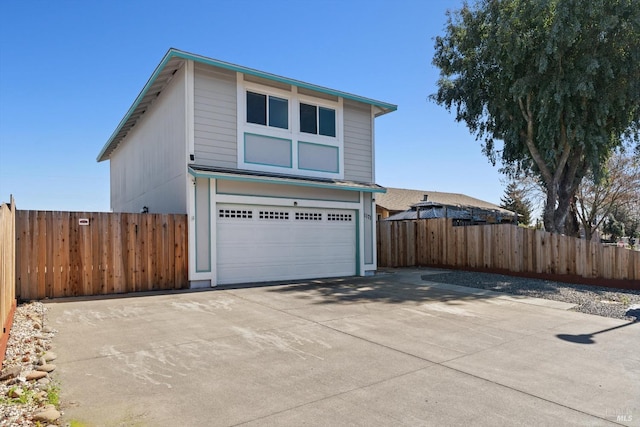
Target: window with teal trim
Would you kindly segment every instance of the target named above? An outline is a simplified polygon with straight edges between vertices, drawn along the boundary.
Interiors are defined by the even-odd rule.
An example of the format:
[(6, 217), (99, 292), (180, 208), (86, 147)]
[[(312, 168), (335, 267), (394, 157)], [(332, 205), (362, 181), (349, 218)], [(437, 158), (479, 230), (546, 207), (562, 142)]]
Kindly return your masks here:
[(300, 103), (300, 131), (306, 133), (335, 137), (336, 135), (336, 112), (334, 109), (302, 103)]
[(288, 129), (288, 100), (283, 98), (247, 91), (246, 98), (246, 114), (247, 122), (250, 123), (262, 125), (284, 129)]
[(318, 116), (319, 114), (319, 134), (322, 135), (334, 137), (336, 136), (336, 115), (335, 110), (323, 107), (319, 107)]

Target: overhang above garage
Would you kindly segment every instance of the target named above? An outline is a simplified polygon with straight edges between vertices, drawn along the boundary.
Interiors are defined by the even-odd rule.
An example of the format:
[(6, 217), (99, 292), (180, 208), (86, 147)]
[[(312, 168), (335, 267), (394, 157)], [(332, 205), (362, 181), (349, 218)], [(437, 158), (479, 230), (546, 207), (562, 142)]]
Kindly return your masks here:
[(385, 193), (386, 189), (376, 184), (369, 184), (352, 181), (330, 179), (324, 178), (314, 178), (272, 173), (243, 170), (221, 168), (196, 165), (189, 165), (189, 173), (193, 176), (199, 178), (209, 178), (240, 181), (289, 185), (306, 187), (323, 188), (352, 191), (375, 193)]

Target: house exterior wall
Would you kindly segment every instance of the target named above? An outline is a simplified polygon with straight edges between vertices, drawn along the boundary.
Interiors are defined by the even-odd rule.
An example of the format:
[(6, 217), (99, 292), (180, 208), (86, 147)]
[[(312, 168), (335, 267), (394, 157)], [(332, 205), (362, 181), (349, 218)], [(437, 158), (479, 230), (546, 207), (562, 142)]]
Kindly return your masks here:
[(376, 246), (375, 239), (376, 232), (375, 231), (375, 224), (376, 218), (374, 212), (374, 205), (372, 193), (363, 193), (363, 201), (362, 205), (363, 217), (363, 231), (364, 235), (363, 252), (363, 259), (365, 267), (365, 270), (376, 270), (375, 261), (375, 250)]
[(384, 219), (390, 216), (392, 213), (388, 210), (381, 206), (377, 205), (376, 206), (376, 211), (377, 219)]
[(194, 116), (195, 158), (194, 163), (206, 166), (233, 168), (237, 168), (237, 122), (236, 113), (237, 109), (236, 88), (236, 73), (229, 71), (215, 68), (202, 64), (195, 64), (194, 71)]
[(345, 172), (344, 179), (368, 183), (373, 182), (373, 148), (372, 115), (370, 106), (351, 101), (345, 100), (344, 105), (344, 154)]
[(171, 81), (145, 113), (143, 117), (129, 133), (112, 154), (110, 160), (111, 209), (115, 212), (139, 212), (145, 205), (152, 213), (187, 213), (187, 207), (185, 186), (186, 180), (186, 145), (185, 67), (181, 67), (173, 77)]
[(359, 192), (351, 191), (343, 191), (335, 189), (319, 188), (285, 185), (222, 180), (218, 180), (217, 183), (216, 193), (227, 195), (260, 196), (266, 197), (311, 200), (323, 200), (343, 202), (351, 202), (355, 203), (359, 202)]
[[(194, 163), (205, 166), (259, 170), (310, 176), (331, 177), (369, 183), (373, 183), (373, 135), (371, 106), (348, 100), (337, 102), (337, 98), (319, 94), (313, 97), (313, 92), (301, 89), (299, 93), (289, 86), (260, 84), (260, 80), (239, 78), (234, 72), (197, 63), (194, 67)], [(322, 139), (297, 133), (298, 120), (297, 103), (298, 97), (303, 102), (313, 102), (315, 98), (320, 106), (334, 101), (334, 108), (343, 112), (337, 117), (339, 134), (336, 140), (341, 149), (333, 151), (339, 158), (339, 169), (336, 174), (305, 170), (302, 160), (308, 150), (314, 162), (322, 162), (321, 154), (328, 158), (333, 154), (330, 145), (324, 147)], [(273, 135), (273, 128), (254, 126), (245, 126), (244, 110), (245, 106), (245, 90), (261, 90), (265, 93), (288, 97), (290, 104), (290, 130)], [(268, 147), (267, 152), (277, 156), (278, 143), (292, 145), (287, 150), (287, 165), (270, 167), (250, 158), (249, 153), (244, 153), (245, 147)], [(253, 154), (258, 158), (268, 158), (266, 154), (254, 150)], [(324, 150), (315, 154), (315, 150)]]
[[(355, 213), (354, 237), (356, 257), (352, 259), (355, 274), (362, 275), (372, 274), (376, 270), (375, 235), (372, 193), (332, 189), (322, 189), (280, 184), (246, 182), (196, 177), (193, 181), (190, 214), (190, 255), (190, 270), (189, 277), (193, 287), (207, 287), (219, 284), (218, 265), (220, 254), (217, 246), (218, 236), (219, 209), (231, 206), (235, 209), (243, 209), (249, 206), (269, 210), (279, 208), (309, 210), (331, 210)], [(248, 259), (246, 268), (250, 268), (252, 260)]]
[[(292, 214), (293, 227), (307, 237), (309, 251), (293, 253), (294, 258), (304, 254), (311, 259), (316, 239), (305, 233), (310, 230), (317, 230), (321, 222), (336, 233), (353, 239), (353, 255), (344, 256), (354, 267), (355, 274), (369, 274), (376, 270), (374, 195), (367, 190), (359, 191), (348, 185), (332, 184), (332, 180), (346, 180), (369, 184), (375, 182), (374, 159), (374, 111), (379, 111), (364, 98), (274, 76), (270, 79), (253, 75), (251, 70), (239, 71), (229, 64), (212, 65), (197, 58), (178, 61), (174, 58), (163, 63), (127, 114), (134, 118), (119, 126), (111, 141), (120, 141), (115, 150), (109, 142), (98, 158), (109, 157), (111, 170), (111, 208), (119, 212), (138, 212), (145, 206), (152, 212), (187, 214), (189, 239), (189, 279), (193, 287), (217, 285), (217, 270), (226, 272), (224, 259), (218, 255), (218, 221), (224, 234), (229, 223), (225, 212), (249, 206), (267, 211), (274, 207)], [(269, 179), (269, 172), (316, 179), (288, 181)], [(326, 258), (331, 251), (320, 247), (316, 265), (332, 265)], [(237, 175), (196, 166), (253, 171), (248, 175)], [(260, 98), (265, 100), (267, 119), (260, 119)], [(332, 221), (350, 222), (348, 234)], [(267, 227), (262, 237), (269, 245), (272, 229)], [(321, 221), (307, 227), (299, 221)], [(292, 249), (305, 240), (291, 242)], [(297, 267), (310, 264), (304, 259)], [(298, 234), (284, 233), (287, 238)], [(276, 112), (273, 124), (271, 111)]]

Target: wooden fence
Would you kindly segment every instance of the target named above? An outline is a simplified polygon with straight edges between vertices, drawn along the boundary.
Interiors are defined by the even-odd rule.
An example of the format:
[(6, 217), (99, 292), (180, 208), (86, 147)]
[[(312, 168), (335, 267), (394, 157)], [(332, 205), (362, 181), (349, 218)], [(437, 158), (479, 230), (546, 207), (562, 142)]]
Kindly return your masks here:
[(585, 283), (617, 285), (640, 289), (640, 252), (616, 247), (608, 247), (598, 243), (561, 235), (504, 224), (453, 227), (450, 218), (413, 221), (382, 221), (378, 223), (377, 236), (378, 248), (378, 267), (433, 266), (512, 273), (526, 276), (563, 278), (573, 282), (580, 281)]
[(13, 314), (16, 306), (15, 281), (15, 201), (12, 195), (9, 204), (4, 204), (0, 205), (0, 325), (2, 328), (0, 338), (0, 367), (2, 366), (13, 318)]
[(188, 287), (188, 236), (186, 215), (160, 214), (103, 213), (17, 210), (16, 218), (16, 292), (19, 299), (37, 299), (76, 296), (108, 294), (154, 290), (180, 289)]

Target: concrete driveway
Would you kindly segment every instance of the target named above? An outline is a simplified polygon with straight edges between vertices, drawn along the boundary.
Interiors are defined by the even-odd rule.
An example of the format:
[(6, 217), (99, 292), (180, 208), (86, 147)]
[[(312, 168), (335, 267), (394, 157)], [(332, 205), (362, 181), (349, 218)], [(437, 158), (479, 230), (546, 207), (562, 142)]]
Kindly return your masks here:
[(412, 425), (640, 425), (640, 323), (625, 326), (628, 322), (567, 311), (564, 303), (514, 297), (434, 283), (420, 278), (430, 270), (399, 270), (374, 277), (311, 281), (304, 283), (106, 299), (49, 302), (48, 323), (59, 331), (54, 340), (65, 421), (75, 420), (89, 426), (319, 425)]

